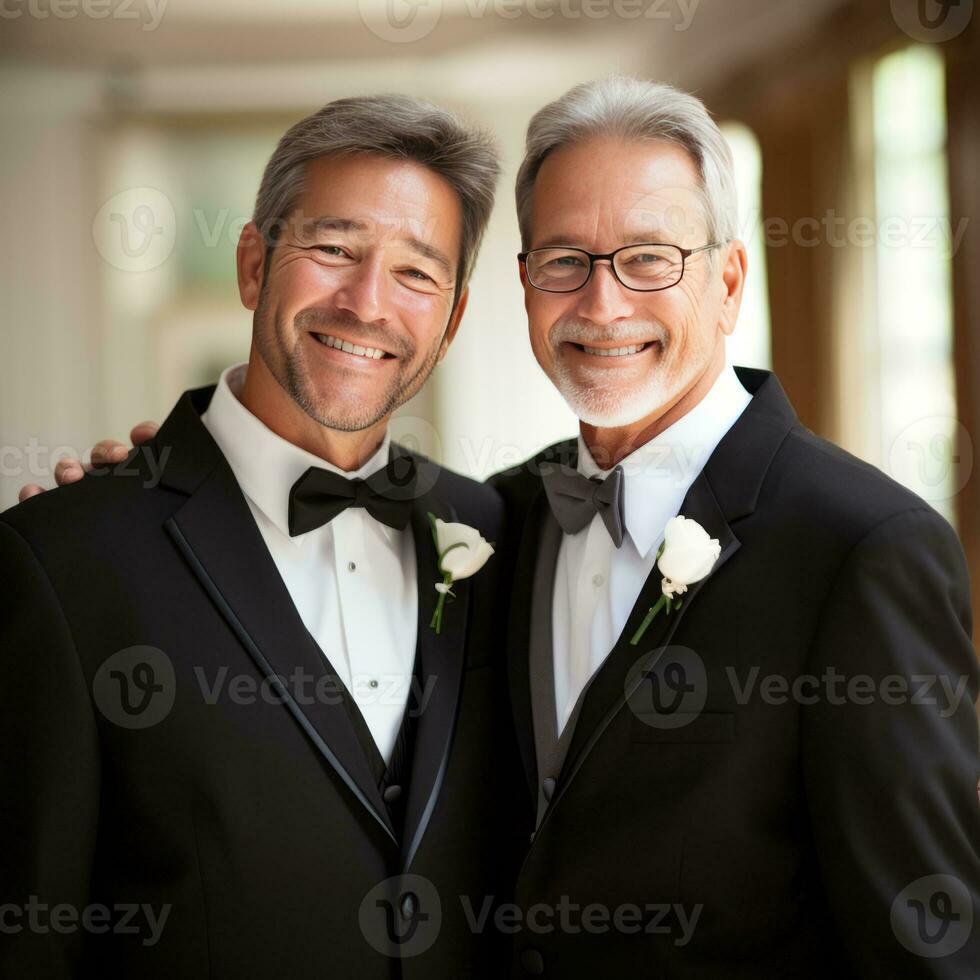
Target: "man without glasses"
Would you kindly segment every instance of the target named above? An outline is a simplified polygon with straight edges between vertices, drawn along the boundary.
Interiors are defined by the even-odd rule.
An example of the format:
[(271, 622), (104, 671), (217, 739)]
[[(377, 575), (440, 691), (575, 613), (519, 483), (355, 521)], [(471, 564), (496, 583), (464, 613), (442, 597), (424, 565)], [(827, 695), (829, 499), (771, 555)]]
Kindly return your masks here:
[[(0, 522), (4, 575), (0, 635), (6, 676), (0, 703), (6, 759), (2, 767), (0, 975), (14, 977), (330, 976), (368, 978), (494, 975), (488, 932), (470, 930), (461, 898), (500, 894), (508, 863), (501, 820), (515, 794), (500, 784), (494, 762), (518, 771), (507, 753), (513, 730), (498, 709), (502, 646), (494, 600), (505, 555), (492, 556), (485, 541), (504, 542), (503, 508), (496, 492), (397, 447), (386, 431), (391, 412), (418, 391), (453, 340), (465, 307), (473, 261), (492, 206), (498, 163), (491, 141), (441, 109), (404, 96), (335, 101), (287, 131), (270, 160), (236, 255), (241, 300), (254, 314), (249, 362), (226, 370), (217, 385), (185, 393), (126, 479), (85, 481), (15, 507)], [(156, 910), (166, 923), (151, 936), (115, 921), (84, 926), (83, 910), (125, 904)], [(25, 925), (26, 909), (74, 909), (82, 927), (51, 930)], [(164, 463), (160, 483), (149, 478), (147, 454)]]

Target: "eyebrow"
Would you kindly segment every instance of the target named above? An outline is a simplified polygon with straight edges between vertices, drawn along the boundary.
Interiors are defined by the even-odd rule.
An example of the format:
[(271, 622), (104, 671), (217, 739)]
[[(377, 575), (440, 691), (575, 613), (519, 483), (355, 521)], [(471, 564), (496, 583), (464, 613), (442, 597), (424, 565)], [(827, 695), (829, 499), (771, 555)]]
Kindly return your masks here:
[(303, 223), (302, 231), (307, 234), (315, 234), (321, 231), (331, 230), (338, 231), (362, 231), (367, 229), (366, 223), (352, 219), (330, 216), (321, 216), (314, 219), (309, 219)]
[[(348, 232), (365, 231), (369, 227), (368, 223), (354, 219), (331, 216), (323, 216), (304, 222), (303, 233), (313, 235), (323, 231), (335, 231)], [(408, 235), (399, 239), (400, 243), (406, 245), (418, 254), (435, 262), (441, 267), (447, 276), (452, 277), (454, 273), (452, 264), (446, 255), (439, 249), (413, 236)]]
[[(618, 247), (636, 244), (671, 244), (663, 239), (664, 231), (653, 228), (630, 235)], [(550, 236), (543, 242), (533, 248), (551, 248), (555, 247), (582, 248), (582, 246), (568, 244), (573, 240), (575, 236), (563, 235)], [(591, 251), (589, 249), (582, 250)]]

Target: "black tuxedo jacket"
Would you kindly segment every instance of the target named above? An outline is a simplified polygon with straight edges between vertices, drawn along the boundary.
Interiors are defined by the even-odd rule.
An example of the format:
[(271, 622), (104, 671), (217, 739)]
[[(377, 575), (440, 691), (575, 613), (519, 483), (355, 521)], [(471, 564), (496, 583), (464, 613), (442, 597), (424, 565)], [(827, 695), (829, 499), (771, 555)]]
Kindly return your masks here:
[(0, 977), (372, 978), (481, 976), (492, 973), (486, 930), (473, 929), (471, 916), (507, 872), (503, 815), (514, 795), (503, 788), (491, 760), (520, 767), (505, 754), (514, 729), (499, 708), (506, 700), (495, 599), (502, 562), (492, 559), (475, 577), (456, 584), (438, 636), (429, 627), (440, 577), (427, 513), (474, 525), (492, 542), (504, 536), (502, 503), (493, 490), (422, 461), (426, 492), (415, 502), (412, 526), (418, 560), (418, 664), (428, 701), (419, 713), (401, 834), (397, 830), (324, 657), (298, 616), (229, 467), (200, 420), (214, 388), (185, 393), (153, 442), (112, 472), (29, 500), (0, 517), (0, 664), (0, 737), (4, 750), (0, 775)]
[[(558, 774), (537, 773), (528, 669), (531, 580), (548, 507), (539, 472), (549, 460), (574, 459), (575, 443), (560, 444), (493, 482), (507, 498), (520, 538), (508, 644), (512, 700), (527, 781), (526, 816), (530, 841), (515, 890), (523, 927), (514, 937), (513, 976), (700, 978), (957, 977), (980, 977), (980, 807), (978, 801), (977, 661), (971, 642), (968, 576), (962, 549), (952, 528), (933, 508), (893, 480), (803, 427), (772, 372), (736, 369), (753, 400), (716, 448), (684, 500), (680, 514), (697, 520), (722, 547), (709, 577), (690, 587), (679, 610), (656, 617), (638, 645), (629, 642), (661, 590), (658, 570), (650, 576), (619, 639), (587, 689), (568, 753)], [(536, 833), (530, 833), (539, 781), (550, 775), (558, 779)]]

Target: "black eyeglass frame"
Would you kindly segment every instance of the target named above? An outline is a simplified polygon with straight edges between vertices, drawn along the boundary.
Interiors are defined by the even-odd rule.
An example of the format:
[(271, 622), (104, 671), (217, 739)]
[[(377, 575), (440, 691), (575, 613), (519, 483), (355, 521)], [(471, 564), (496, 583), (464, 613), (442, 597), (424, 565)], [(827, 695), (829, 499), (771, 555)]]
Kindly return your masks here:
[[(547, 246), (518, 253), (517, 258), (523, 264), (530, 284), (533, 288), (550, 293), (569, 293), (584, 288), (591, 279), (596, 261), (609, 260), (610, 268), (617, 281), (625, 288), (635, 291), (645, 292), (660, 291), (674, 287), (680, 283), (686, 270), (686, 260), (694, 254), (727, 244), (727, 242), (722, 241), (712, 243), (692, 249), (685, 249), (671, 243), (653, 242), (629, 244), (605, 254), (592, 253), (584, 249), (572, 246)], [(631, 286), (623, 281), (615, 266), (614, 257), (622, 251), (645, 247), (672, 247), (681, 253), (681, 273), (676, 281), (666, 286), (661, 286), (644, 289)], [(550, 251), (557, 249), (579, 252), (589, 258), (588, 274), (581, 284), (571, 289), (550, 289), (536, 285), (527, 271), (527, 258), (535, 252)]]

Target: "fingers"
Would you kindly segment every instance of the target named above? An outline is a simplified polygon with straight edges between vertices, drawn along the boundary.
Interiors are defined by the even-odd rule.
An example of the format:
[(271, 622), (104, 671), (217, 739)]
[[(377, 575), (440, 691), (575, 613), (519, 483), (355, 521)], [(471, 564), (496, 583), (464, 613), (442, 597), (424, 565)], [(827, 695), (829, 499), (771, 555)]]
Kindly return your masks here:
[(133, 445), (136, 446), (143, 444), (155, 436), (159, 429), (159, 425), (155, 422), (151, 421), (144, 421), (135, 426), (131, 431), (130, 436)]
[(106, 439), (97, 443), (91, 450), (91, 462), (93, 467), (99, 467), (119, 462), (125, 459), (128, 453), (127, 447), (121, 441), (110, 439)]
[(67, 457), (57, 461), (54, 470), (54, 475), (56, 483), (60, 486), (67, 485), (81, 480), (85, 473), (85, 469), (80, 461), (71, 457)]
[[(54, 475), (57, 485), (62, 486), (79, 481), (86, 473), (98, 468), (110, 466), (123, 461), (127, 457), (129, 449), (124, 443), (113, 439), (105, 439), (97, 443), (91, 450), (91, 464), (84, 464), (74, 457), (67, 457), (59, 460), (55, 466)], [(159, 429), (159, 425), (152, 421), (144, 421), (135, 426), (131, 431), (130, 436), (134, 447), (141, 445), (154, 437)], [(44, 492), (44, 488), (36, 484), (26, 484), (19, 490), (18, 497), (19, 502)]]
[(22, 502), (33, 496), (44, 492), (44, 488), (36, 484), (27, 484), (22, 486), (18, 494), (18, 501)]

